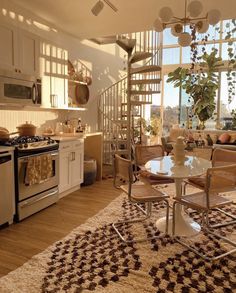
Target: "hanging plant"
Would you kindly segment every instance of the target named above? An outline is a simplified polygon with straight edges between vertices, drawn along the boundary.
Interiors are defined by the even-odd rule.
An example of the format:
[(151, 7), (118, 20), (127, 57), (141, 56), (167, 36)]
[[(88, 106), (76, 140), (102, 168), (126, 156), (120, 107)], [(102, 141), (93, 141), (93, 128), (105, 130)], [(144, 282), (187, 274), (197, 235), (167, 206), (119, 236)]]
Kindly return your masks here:
[(227, 79), (228, 93), (228, 100), (229, 104), (232, 102), (235, 97), (236, 93), (236, 44), (232, 40), (234, 37), (235, 32), (236, 34), (236, 19), (232, 19), (232, 21), (227, 23), (226, 26), (227, 31), (226, 34), (225, 38), (228, 42), (228, 46), (227, 50), (228, 56), (228, 67), (226, 75)]
[(185, 68), (179, 67), (174, 71), (169, 73), (167, 81), (173, 83), (175, 87), (182, 87), (191, 98), (194, 113), (199, 119), (202, 123), (202, 128), (204, 128), (204, 124), (206, 120), (210, 119), (213, 115), (215, 110), (215, 102), (216, 92), (219, 86), (219, 78), (216, 72), (219, 66), (222, 66), (221, 62), (222, 60), (221, 58), (216, 56), (218, 51), (214, 48), (210, 54), (205, 53), (199, 57), (203, 61), (200, 64), (200, 68), (194, 73), (191, 72), (191, 70)]

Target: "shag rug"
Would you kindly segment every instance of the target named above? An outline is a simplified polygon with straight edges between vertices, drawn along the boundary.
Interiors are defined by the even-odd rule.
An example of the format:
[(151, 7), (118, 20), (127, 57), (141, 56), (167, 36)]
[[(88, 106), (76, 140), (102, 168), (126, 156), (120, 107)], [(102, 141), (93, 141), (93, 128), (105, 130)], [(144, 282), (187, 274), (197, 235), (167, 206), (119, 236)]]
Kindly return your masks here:
[[(84, 224), (75, 229), (63, 239), (57, 242), (41, 253), (36, 255), (22, 266), (0, 279), (0, 293), (39, 293), (79, 292), (132, 293), (157, 292), (161, 293), (170, 292), (215, 292), (236, 292), (236, 253), (214, 262), (205, 261), (173, 240), (170, 236), (165, 236), (155, 229), (155, 220), (165, 214), (165, 206), (161, 204), (155, 205), (155, 212), (151, 220), (143, 224), (127, 225), (123, 227), (122, 232), (126, 237), (160, 235), (159, 239), (146, 242), (126, 245), (118, 238), (111, 225), (112, 222), (122, 218), (141, 216), (140, 211), (128, 202), (125, 195), (121, 194), (118, 198), (111, 202), (106, 208), (90, 219)], [(212, 255), (222, 252), (229, 248), (201, 232), (191, 239), (191, 243), (198, 249)], [(236, 240), (235, 230), (236, 224), (221, 229), (221, 233)], [(213, 223), (218, 220), (228, 220), (223, 216), (215, 212), (210, 215)], [(163, 189), (172, 196), (174, 192), (173, 184)], [(236, 206), (232, 205), (228, 211), (236, 215)], [(192, 217), (199, 221), (198, 215), (190, 211)]]

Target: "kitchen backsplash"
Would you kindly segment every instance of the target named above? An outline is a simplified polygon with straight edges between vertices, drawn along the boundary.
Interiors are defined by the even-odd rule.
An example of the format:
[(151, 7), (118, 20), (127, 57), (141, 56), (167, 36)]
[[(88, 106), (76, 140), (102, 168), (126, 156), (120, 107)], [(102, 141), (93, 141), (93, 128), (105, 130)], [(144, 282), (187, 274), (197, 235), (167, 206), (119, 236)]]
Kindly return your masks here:
[(0, 126), (6, 128), (10, 131), (8, 132), (13, 132), (17, 131), (15, 127), (19, 125), (27, 121), (28, 121), (37, 126), (37, 134), (41, 135), (45, 127), (52, 126), (50, 127), (55, 128), (56, 122), (59, 121), (63, 121), (67, 118), (67, 114), (65, 112), (53, 111), (54, 112), (46, 111), (37, 111), (7, 110), (3, 109), (5, 110), (0, 110)]

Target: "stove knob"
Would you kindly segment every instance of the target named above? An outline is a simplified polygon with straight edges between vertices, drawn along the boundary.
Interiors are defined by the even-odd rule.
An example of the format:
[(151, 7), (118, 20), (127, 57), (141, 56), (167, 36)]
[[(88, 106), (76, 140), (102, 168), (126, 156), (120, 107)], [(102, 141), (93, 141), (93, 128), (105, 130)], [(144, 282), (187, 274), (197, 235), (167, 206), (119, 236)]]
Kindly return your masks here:
[(26, 142), (24, 145), (24, 148), (28, 148), (28, 144)]
[(19, 144), (19, 148), (22, 149), (23, 148), (23, 144)]

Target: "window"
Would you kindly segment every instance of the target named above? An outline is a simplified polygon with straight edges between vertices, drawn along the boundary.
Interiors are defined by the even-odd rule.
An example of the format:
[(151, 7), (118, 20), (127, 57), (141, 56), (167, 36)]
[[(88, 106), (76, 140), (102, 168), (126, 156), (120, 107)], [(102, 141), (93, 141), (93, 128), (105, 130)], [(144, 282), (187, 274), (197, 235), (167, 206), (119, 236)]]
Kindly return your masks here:
[[(188, 97), (185, 92), (181, 92), (171, 84), (166, 84), (167, 73), (174, 70), (179, 66), (183, 66), (184, 63), (187, 68), (190, 68), (191, 58), (191, 52), (190, 47), (180, 47), (178, 44), (178, 39), (172, 35), (169, 28), (164, 30), (163, 35), (163, 65), (162, 67), (164, 74), (162, 78), (164, 84), (164, 88), (162, 92), (162, 97), (163, 103), (161, 108), (163, 112), (163, 129), (167, 132), (172, 124), (177, 124), (178, 122), (181, 124), (186, 124), (187, 118)], [(217, 48), (218, 52), (217, 56), (221, 56), (224, 61), (228, 60), (228, 41), (229, 36), (228, 33), (235, 25), (235, 20), (226, 20), (216, 26), (217, 27), (210, 26), (208, 30), (205, 34), (197, 34), (197, 41), (199, 42), (198, 49), (198, 55), (200, 55), (204, 46), (207, 53), (211, 53), (212, 49)], [(228, 85), (226, 71), (221, 73), (221, 80), (216, 98), (216, 112), (213, 118), (207, 121), (206, 126), (210, 128), (215, 128), (217, 118), (221, 117), (221, 122), (223, 122), (231, 117), (231, 111), (236, 108), (236, 96), (230, 105), (228, 102)], [(236, 30), (232, 36), (234, 43), (231, 47), (236, 49)], [(193, 120), (193, 127), (195, 127), (197, 123), (197, 119)], [(190, 30), (187, 26), (185, 31), (190, 32)], [(206, 40), (206, 44), (204, 45), (202, 40)]]
[(180, 48), (165, 48), (163, 51), (163, 65), (175, 64), (179, 64), (180, 62)]
[(179, 93), (180, 89), (178, 88), (174, 88), (174, 87), (171, 83), (167, 83), (166, 81), (168, 77), (165, 74), (164, 79), (164, 93), (163, 116), (163, 133), (168, 133), (171, 127), (176, 124), (179, 124)]

